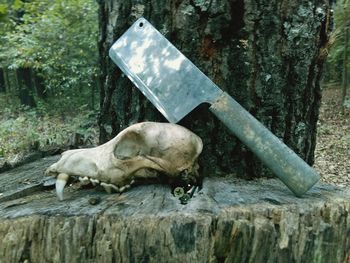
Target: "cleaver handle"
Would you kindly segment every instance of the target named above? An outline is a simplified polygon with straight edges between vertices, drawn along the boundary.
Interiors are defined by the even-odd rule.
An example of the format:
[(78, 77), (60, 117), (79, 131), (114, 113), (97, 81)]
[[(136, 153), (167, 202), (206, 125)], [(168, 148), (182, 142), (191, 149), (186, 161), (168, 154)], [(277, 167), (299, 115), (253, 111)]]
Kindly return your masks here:
[(321, 177), (312, 168), (294, 152), (264, 126), (229, 95), (224, 91), (211, 106), (210, 111), (214, 113), (229, 129), (237, 137), (253, 152), (257, 155), (257, 156), (295, 195), (299, 197), (311, 188)]

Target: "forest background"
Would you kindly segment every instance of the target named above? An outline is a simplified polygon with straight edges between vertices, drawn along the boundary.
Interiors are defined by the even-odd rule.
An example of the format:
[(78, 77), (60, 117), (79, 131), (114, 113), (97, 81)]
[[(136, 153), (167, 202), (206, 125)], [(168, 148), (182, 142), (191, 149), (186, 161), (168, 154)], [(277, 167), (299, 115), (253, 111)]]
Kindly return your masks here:
[[(0, 0), (0, 164), (18, 162), (32, 152), (43, 152), (98, 144), (99, 89), (97, 79), (99, 75), (98, 52), (98, 4), (93, 0), (33, 0), (29, 1), (11, 0)], [(338, 0), (334, 8), (331, 42), (324, 74), (322, 107), (319, 122), (315, 165), (326, 181), (350, 186), (350, 164), (347, 164), (350, 152), (350, 125), (349, 116), (350, 100), (347, 94), (350, 48), (349, 36), (350, 20), (350, 0)]]

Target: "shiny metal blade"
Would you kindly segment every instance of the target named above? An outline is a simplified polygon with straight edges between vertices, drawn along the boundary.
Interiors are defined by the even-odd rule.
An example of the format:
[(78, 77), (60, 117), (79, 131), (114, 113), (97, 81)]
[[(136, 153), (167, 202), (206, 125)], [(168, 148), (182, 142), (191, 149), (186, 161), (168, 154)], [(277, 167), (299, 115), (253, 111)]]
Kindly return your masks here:
[(222, 91), (204, 74), (144, 18), (140, 18), (114, 43), (109, 52), (111, 58), (153, 104), (164, 116), (169, 122), (177, 122), (180, 120), (200, 104), (204, 102), (212, 103), (221, 95)]

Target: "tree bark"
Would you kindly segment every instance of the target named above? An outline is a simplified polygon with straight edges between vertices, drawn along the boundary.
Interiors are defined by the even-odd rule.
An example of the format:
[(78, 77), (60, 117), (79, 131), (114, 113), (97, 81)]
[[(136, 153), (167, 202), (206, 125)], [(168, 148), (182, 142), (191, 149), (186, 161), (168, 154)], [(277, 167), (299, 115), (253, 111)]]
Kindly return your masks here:
[(35, 101), (33, 96), (34, 90), (32, 79), (31, 69), (29, 68), (18, 68), (16, 71), (17, 78), (18, 84), (18, 92), (21, 104), (24, 105), (31, 107), (35, 107), (36, 105)]
[(47, 94), (45, 90), (44, 78), (41, 76), (40, 72), (35, 71), (31, 70), (32, 74), (34, 83), (37, 96), (42, 99), (46, 99), (47, 98)]
[(4, 78), (5, 88), (7, 93), (12, 93), (13, 91), (13, 85), (11, 85), (10, 76), (10, 71), (7, 69), (3, 69), (4, 71)]
[(49, 157), (0, 174), (0, 263), (33, 262), (37, 263), (66, 262), (72, 263), (79, 262), (185, 262), (197, 263), (236, 262), (280, 262), (341, 263), (350, 262), (350, 191), (325, 184), (319, 184), (302, 198), (297, 198), (280, 182), (275, 179), (247, 181), (237, 179), (207, 178), (204, 182), (202, 191), (196, 193), (187, 205), (181, 205), (178, 199), (173, 196), (169, 187), (165, 185), (150, 185), (136, 186), (122, 194), (108, 194), (97, 188), (83, 188), (76, 182), (66, 188), (64, 201), (59, 201), (49, 183), (43, 184), (43, 171), (58, 157)]
[(347, 92), (348, 80), (348, 52), (349, 36), (350, 24), (349, 22), (349, 26), (346, 27), (345, 32), (344, 46), (343, 65), (342, 84), (342, 91), (341, 102), (342, 112), (344, 115), (345, 107), (345, 101)]
[(0, 68), (0, 93), (4, 93), (6, 92), (6, 88), (5, 77), (4, 75), (5, 73), (3, 69), (4, 68)]
[[(329, 1), (244, 0), (220, 1), (181, 0), (175, 1), (135, 1), (131, 0), (121, 1), (108, 0), (100, 2), (100, 26), (101, 30), (99, 48), (101, 70), (101, 112), (99, 122), (101, 143), (116, 135), (119, 131), (133, 123), (146, 120), (159, 121), (166, 121), (137, 89), (133, 88), (129, 80), (120, 73), (108, 56), (108, 50), (116, 39), (140, 16), (145, 17), (222, 89), (228, 93), (310, 164), (314, 161), (316, 126), (320, 101), (320, 81), (325, 57), (321, 51), (326, 47), (328, 39), (327, 31), (329, 8)], [(256, 177), (270, 175), (269, 171), (216, 119), (209, 113), (207, 105), (201, 105), (179, 123), (195, 132), (203, 139), (205, 147), (200, 160), (204, 175), (214, 175), (224, 173), (232, 173), (244, 177)]]

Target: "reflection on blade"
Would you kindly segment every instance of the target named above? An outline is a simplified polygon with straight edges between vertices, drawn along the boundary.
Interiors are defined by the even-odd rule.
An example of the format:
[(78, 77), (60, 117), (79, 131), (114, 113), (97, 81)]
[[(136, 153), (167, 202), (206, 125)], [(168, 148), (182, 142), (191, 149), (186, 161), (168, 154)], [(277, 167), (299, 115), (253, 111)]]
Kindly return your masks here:
[(189, 60), (179, 51), (144, 18), (140, 18), (114, 43), (109, 52), (111, 58), (154, 105), (170, 122), (177, 122), (185, 116), (201, 103), (206, 102), (212, 103), (223, 92), (207, 77)]

